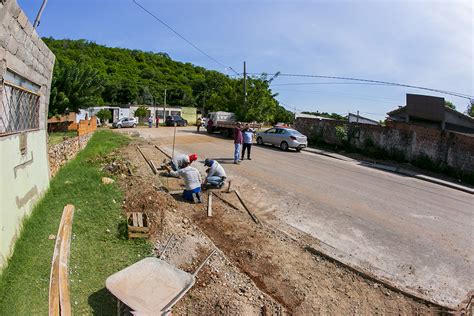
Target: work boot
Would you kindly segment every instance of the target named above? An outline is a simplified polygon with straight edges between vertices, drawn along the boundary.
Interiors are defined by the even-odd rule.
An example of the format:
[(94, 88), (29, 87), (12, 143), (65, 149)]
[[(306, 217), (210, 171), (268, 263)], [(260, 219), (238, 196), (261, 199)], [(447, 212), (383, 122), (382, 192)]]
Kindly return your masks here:
[(194, 193), (192, 194), (193, 198), (193, 202), (196, 204), (198, 204), (202, 203), (201, 194), (200, 192), (196, 192), (198, 193)]

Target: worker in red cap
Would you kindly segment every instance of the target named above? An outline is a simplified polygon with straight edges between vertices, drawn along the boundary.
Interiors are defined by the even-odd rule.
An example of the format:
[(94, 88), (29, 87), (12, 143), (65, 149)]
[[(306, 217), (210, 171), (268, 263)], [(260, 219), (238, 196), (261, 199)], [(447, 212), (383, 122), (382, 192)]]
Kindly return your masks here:
[(187, 166), (198, 159), (198, 155), (196, 153), (192, 153), (194, 154), (186, 155), (182, 154), (176, 155), (168, 162), (165, 161), (161, 166), (162, 168), (166, 168), (170, 172), (169, 167), (171, 167), (172, 171), (177, 171)]
[(188, 156), (190, 165), (192, 162), (197, 160), (198, 159), (198, 155), (195, 153), (192, 154)]

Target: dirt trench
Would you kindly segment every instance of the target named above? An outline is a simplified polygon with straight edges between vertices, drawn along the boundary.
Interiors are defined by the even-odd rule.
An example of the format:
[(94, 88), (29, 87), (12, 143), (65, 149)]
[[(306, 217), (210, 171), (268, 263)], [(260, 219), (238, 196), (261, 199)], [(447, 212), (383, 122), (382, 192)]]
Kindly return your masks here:
[[(130, 167), (133, 175), (121, 176), (120, 185), (124, 188), (125, 196), (123, 207), (124, 211), (142, 211), (148, 213), (152, 228), (151, 239), (159, 254), (170, 235), (175, 234), (170, 250), (165, 254), (164, 259), (182, 269), (192, 272), (211, 249), (217, 248), (218, 252), (198, 276), (196, 284), (173, 310), (173, 314), (237, 314), (254, 315), (277, 314), (388, 314), (410, 315), (415, 314), (437, 314), (437, 308), (423, 301), (416, 300), (386, 288), (381, 284), (366, 279), (346, 267), (304, 250), (305, 244), (291, 239), (281, 232), (263, 223), (259, 225), (255, 224), (239, 203), (234, 194), (221, 193), (213, 199), (213, 217), (207, 217), (206, 203), (196, 205), (185, 202), (177, 195), (172, 196), (156, 189), (166, 187), (173, 191), (182, 187), (181, 181), (153, 174), (149, 166), (135, 148), (140, 145), (146, 157), (153, 160), (156, 166), (166, 157), (149, 143), (137, 138), (128, 146), (120, 150), (120, 154)], [(239, 184), (233, 183), (234, 188)]]

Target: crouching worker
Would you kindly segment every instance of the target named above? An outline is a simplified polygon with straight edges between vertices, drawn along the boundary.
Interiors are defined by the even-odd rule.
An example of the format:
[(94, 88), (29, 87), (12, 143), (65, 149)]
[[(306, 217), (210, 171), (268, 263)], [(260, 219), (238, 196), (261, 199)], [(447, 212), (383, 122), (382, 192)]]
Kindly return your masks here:
[(201, 196), (201, 175), (199, 171), (195, 168), (190, 166), (190, 163), (185, 162), (182, 168), (177, 171), (171, 171), (170, 174), (172, 176), (179, 177), (183, 178), (185, 186), (185, 190), (183, 192), (183, 199), (197, 203), (202, 203)]
[(177, 155), (170, 160), (169, 162), (165, 162), (165, 163), (161, 165), (161, 167), (166, 169), (169, 171), (177, 171), (182, 168), (192, 163), (192, 162), (197, 160), (198, 158), (197, 153), (196, 155), (195, 153), (188, 156), (183, 154)]
[(209, 159), (205, 159), (204, 165), (210, 168), (207, 171), (207, 176), (206, 178), (203, 186), (207, 189), (212, 188), (221, 188), (224, 184), (226, 177), (226, 173), (223, 167), (217, 161)]

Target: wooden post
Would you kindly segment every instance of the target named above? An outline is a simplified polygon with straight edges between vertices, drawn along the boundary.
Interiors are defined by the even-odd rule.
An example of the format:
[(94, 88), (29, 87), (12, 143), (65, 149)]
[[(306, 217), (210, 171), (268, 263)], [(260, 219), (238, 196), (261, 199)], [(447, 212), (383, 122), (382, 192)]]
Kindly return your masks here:
[(212, 197), (213, 195), (211, 191), (209, 191), (208, 199), (208, 203), (207, 212), (208, 217), (212, 217)]
[(231, 185), (231, 180), (229, 180), (228, 184), (227, 193), (230, 193)]

